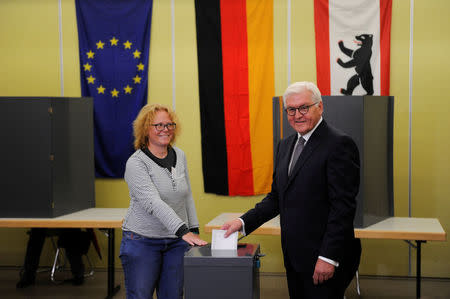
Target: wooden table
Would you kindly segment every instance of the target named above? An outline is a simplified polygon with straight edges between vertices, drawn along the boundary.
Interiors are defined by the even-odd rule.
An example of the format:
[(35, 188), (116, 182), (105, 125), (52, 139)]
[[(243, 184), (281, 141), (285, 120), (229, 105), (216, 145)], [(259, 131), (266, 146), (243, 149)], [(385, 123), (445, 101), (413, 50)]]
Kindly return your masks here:
[[(417, 249), (416, 293), (417, 298), (420, 298), (421, 276), (421, 244), (430, 241), (446, 241), (446, 233), (442, 227), (438, 219), (432, 218), (391, 217), (377, 223), (364, 228), (355, 228), (355, 237), (365, 239), (391, 239), (409, 241), (414, 240), (417, 245), (411, 244)], [(279, 216), (265, 223), (252, 233), (254, 235), (280, 235), (280, 225)], [(242, 213), (222, 213), (205, 225), (205, 232), (210, 232), (214, 229), (219, 229), (226, 221), (234, 219), (242, 215)]]
[(121, 228), (123, 219), (126, 213), (127, 209), (123, 208), (92, 208), (61, 216), (52, 218), (0, 218), (0, 227), (9, 228), (87, 228), (101, 228), (107, 230), (108, 240), (108, 269), (107, 292), (107, 298), (112, 298), (120, 288), (120, 284), (114, 287), (114, 265), (115, 247), (114, 234), (115, 228)]

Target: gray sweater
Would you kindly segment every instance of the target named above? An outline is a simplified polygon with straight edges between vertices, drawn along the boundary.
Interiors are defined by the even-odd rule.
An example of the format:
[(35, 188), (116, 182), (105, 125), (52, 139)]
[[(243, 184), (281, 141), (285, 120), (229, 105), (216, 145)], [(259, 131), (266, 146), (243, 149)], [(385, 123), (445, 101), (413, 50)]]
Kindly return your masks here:
[(171, 172), (166, 168), (161, 167), (157, 164), (142, 151), (138, 150), (128, 159), (125, 172), (125, 180), (128, 184), (130, 196), (130, 204), (122, 226), (123, 231), (132, 231), (140, 235), (151, 238), (176, 238), (175, 232), (184, 224), (189, 228), (197, 228), (199, 225), (196, 213), (188, 175), (186, 159), (184, 152), (173, 145), (177, 159), (176, 165)]

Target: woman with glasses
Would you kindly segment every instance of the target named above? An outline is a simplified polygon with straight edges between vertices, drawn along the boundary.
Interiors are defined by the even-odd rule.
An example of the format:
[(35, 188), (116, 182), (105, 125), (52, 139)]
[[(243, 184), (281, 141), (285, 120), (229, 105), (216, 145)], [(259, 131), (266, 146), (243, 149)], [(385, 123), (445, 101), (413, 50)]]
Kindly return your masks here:
[(136, 151), (128, 160), (126, 165), (125, 178), (129, 188), (130, 198), (130, 204), (122, 226), (123, 234), (120, 252), (120, 256), (124, 271), (127, 298), (152, 298), (155, 288), (159, 299), (183, 298), (183, 256), (189, 246), (202, 246), (208, 243), (199, 238), (199, 224), (196, 213), (189, 180), (185, 155), (182, 150), (173, 145), (179, 130), (175, 113), (165, 106), (156, 104), (149, 104), (142, 108), (133, 124), (135, 140), (134, 145)]

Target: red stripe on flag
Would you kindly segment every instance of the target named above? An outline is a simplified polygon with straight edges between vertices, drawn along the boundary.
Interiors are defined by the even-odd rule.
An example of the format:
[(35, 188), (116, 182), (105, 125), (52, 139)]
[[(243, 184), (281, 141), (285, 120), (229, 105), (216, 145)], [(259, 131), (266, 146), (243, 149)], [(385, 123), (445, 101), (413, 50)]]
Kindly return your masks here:
[(222, 46), (224, 101), (225, 126), (227, 150), (229, 195), (253, 195), (253, 181), (251, 147), (250, 141), (249, 108), (248, 65), (246, 0), (238, 0), (230, 1), (226, 0), (221, 2), (220, 8), (221, 12)]
[[(317, 81), (317, 85), (323, 96), (324, 95), (330, 95), (331, 91), (330, 82), (330, 56), (329, 33), (329, 7), (328, 0), (315, 0), (314, 3), (315, 36), (316, 42), (316, 61)], [(319, 27), (322, 30), (318, 30)]]
[(380, 83), (380, 95), (389, 96), (390, 80), (390, 50), (391, 30), (392, 4), (392, 0), (380, 0), (380, 78), (381, 82)]

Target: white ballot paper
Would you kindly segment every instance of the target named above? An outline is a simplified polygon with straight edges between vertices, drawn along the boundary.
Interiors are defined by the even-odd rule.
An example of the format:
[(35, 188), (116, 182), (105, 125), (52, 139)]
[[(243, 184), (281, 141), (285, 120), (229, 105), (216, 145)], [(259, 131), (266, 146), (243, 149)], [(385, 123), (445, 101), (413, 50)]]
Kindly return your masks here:
[(212, 231), (212, 240), (211, 249), (214, 250), (237, 250), (237, 246), (238, 232), (235, 232), (226, 238), (224, 236), (226, 230), (222, 230), (214, 229)]

